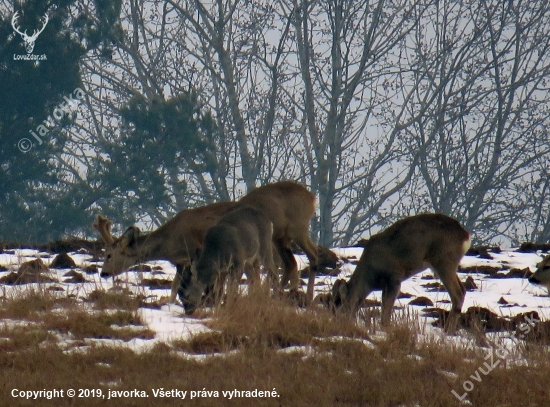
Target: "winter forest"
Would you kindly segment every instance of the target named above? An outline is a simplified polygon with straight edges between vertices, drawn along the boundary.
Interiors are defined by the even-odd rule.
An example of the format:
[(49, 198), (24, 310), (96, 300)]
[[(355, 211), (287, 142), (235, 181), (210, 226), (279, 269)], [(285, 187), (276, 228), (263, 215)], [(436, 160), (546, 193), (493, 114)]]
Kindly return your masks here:
[[(119, 231), (137, 221), (152, 229), (181, 210), (219, 201), (235, 200), (254, 187), (282, 179), (297, 180), (316, 194), (318, 202), (312, 232), (316, 241), (325, 246), (353, 244), (407, 215), (435, 211), (455, 217), (472, 235), (475, 243), (515, 245), (523, 241), (550, 241), (550, 2), (543, 0), (316, 0), (108, 1), (104, 0), (0, 1), (0, 241), (41, 242), (66, 236), (95, 237), (91, 223), (98, 212), (116, 221)], [(22, 36), (40, 32), (29, 54)]]

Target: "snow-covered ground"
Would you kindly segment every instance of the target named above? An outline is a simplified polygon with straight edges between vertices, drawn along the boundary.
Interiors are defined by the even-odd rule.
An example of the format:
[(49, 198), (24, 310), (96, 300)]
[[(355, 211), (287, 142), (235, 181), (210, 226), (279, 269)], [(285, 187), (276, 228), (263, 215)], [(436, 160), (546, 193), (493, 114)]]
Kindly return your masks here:
[[(476, 267), (487, 266), (536, 270), (537, 264), (545, 253), (520, 253), (512, 249), (492, 254), (493, 261), (465, 255), (460, 266), (465, 271), (458, 273), (463, 281), (468, 275), (473, 278), (478, 288), (467, 292), (463, 312), (473, 305), (485, 307), (504, 317), (512, 316), (529, 311), (537, 311), (542, 320), (550, 320), (550, 298), (545, 288), (536, 286), (521, 278), (492, 278), (485, 274), (475, 273)], [(184, 339), (196, 333), (210, 329), (194, 317), (185, 315), (180, 305), (174, 304), (167, 304), (158, 309), (141, 308), (140, 312), (149, 329), (156, 333), (155, 339), (134, 339), (128, 342), (114, 341), (118, 344), (130, 347), (137, 350), (145, 349), (159, 342), (169, 342), (176, 339)], [(32, 289), (43, 289), (53, 285), (62, 288), (57, 295), (73, 295), (79, 298), (84, 298), (91, 292), (98, 289), (107, 291), (113, 287), (113, 278), (100, 278), (98, 273), (89, 275), (80, 270), (95, 263), (101, 269), (102, 262), (93, 262), (91, 255), (83, 253), (69, 253), (78, 267), (77, 271), (81, 272), (88, 281), (84, 283), (64, 283), (64, 274), (70, 270), (50, 270), (51, 276), (57, 279), (60, 283), (42, 284), (29, 284), (16, 286), (0, 285), (0, 295), (9, 298)], [(449, 296), (446, 291), (431, 291), (422, 285), (439, 281), (435, 279), (428, 279), (434, 274), (428, 269), (403, 282), (401, 289), (403, 293), (412, 294), (410, 298), (397, 299), (395, 310), (410, 308), (407, 310), (422, 316), (422, 306), (408, 306), (409, 302), (417, 297), (423, 296), (433, 300), (434, 306), (446, 309), (450, 308)], [(170, 289), (151, 289), (138, 284), (145, 278), (173, 279), (176, 268), (166, 261), (153, 261), (146, 263), (152, 267), (152, 272), (128, 272), (118, 276), (116, 284), (123, 286), (152, 300), (170, 296)], [(0, 265), (6, 267), (7, 271), (0, 272), (0, 277), (17, 270), (23, 262), (40, 258), (49, 266), (55, 256), (34, 250), (22, 249), (0, 254)], [(317, 276), (316, 293), (328, 293), (336, 278), (349, 278), (355, 267), (352, 263), (346, 262), (341, 265), (341, 273), (337, 276)], [(332, 249), (339, 257), (358, 261), (363, 248)], [(305, 256), (296, 256), (300, 268), (308, 265)], [(374, 292), (367, 298), (380, 301), (380, 292)], [(113, 340), (94, 339), (87, 342), (109, 343)], [(440, 333), (440, 329), (430, 327), (430, 332)], [(501, 297), (509, 304), (499, 304)]]

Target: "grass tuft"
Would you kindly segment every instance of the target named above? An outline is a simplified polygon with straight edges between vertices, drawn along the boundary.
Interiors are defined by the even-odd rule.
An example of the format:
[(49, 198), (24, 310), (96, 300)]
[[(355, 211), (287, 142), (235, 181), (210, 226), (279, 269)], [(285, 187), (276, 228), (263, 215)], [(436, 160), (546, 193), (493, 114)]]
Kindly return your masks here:
[(118, 310), (114, 312), (90, 312), (84, 309), (77, 309), (61, 314), (48, 314), (41, 320), (45, 329), (56, 331), (65, 334), (70, 334), (76, 339), (92, 338), (103, 339), (120, 339), (126, 341), (135, 338), (150, 339), (155, 336), (154, 332), (147, 329), (134, 329), (143, 325), (140, 316), (135, 312), (131, 312), (123, 310)]

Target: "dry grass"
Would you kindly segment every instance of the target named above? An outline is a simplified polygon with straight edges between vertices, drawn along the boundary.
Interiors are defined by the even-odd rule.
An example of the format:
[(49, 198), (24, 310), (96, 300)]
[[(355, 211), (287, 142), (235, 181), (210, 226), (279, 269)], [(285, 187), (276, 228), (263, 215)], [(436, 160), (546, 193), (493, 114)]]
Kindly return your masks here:
[(132, 294), (130, 290), (124, 290), (114, 291), (116, 290), (107, 291), (98, 289), (93, 291), (87, 296), (86, 300), (94, 305), (94, 308), (102, 310), (108, 309), (138, 310), (140, 303), (140, 298)]
[(26, 319), (38, 312), (46, 312), (51, 311), (58, 303), (73, 302), (69, 299), (59, 299), (54, 295), (44, 291), (45, 292), (31, 290), (21, 295), (15, 296), (12, 298), (2, 298), (0, 301), (0, 318), (4, 319), (8, 318), (19, 319)]
[[(415, 322), (407, 316), (400, 319), (381, 336), (375, 327), (337, 319), (324, 309), (300, 310), (278, 299), (268, 298), (260, 293), (237, 298), (215, 311), (213, 318), (206, 321), (215, 331), (197, 335), (190, 340), (160, 345), (139, 354), (124, 348), (93, 346), (84, 352), (66, 351), (56, 343), (56, 333), (70, 334), (76, 338), (110, 337), (125, 328), (136, 333), (133, 327), (141, 324), (138, 311), (122, 297), (97, 295), (93, 307), (38, 294), (19, 299), (4, 300), (0, 304), (2, 318), (30, 321), (25, 325), (0, 325), (0, 378), (4, 390), (0, 392), (0, 406), (93, 406), (97, 405), (130, 406), (192, 405), (197, 406), (376, 406), (432, 406), (437, 407), (456, 406), (460, 403), (451, 392), (464, 393), (462, 386), (486, 360), (486, 351), (468, 348), (450, 340), (425, 340)], [(517, 350), (525, 358), (522, 365), (506, 362), (482, 377), (468, 396), (474, 406), (540, 406), (548, 404), (547, 384), (550, 380), (550, 353), (548, 348), (530, 345)], [(11, 389), (30, 390), (70, 389), (101, 389), (106, 398), (68, 398), (27, 400), (11, 397)], [(186, 399), (154, 397), (153, 389), (201, 391), (218, 391), (218, 397)], [(276, 390), (279, 397), (226, 399), (221, 391)], [(148, 398), (120, 398), (108, 400), (110, 390), (135, 390), (146, 391)], [(297, 346), (292, 353), (284, 350), (290, 346)]]
[[(102, 307), (98, 310), (91, 310), (83, 304), (79, 303), (74, 298), (58, 297), (48, 292), (39, 292), (31, 290), (10, 300), (4, 299), (0, 305), (0, 317), (4, 320), (27, 321), (29, 326), (36, 326), (32, 332), (39, 330), (46, 332), (67, 335), (72, 338), (77, 339), (93, 338), (100, 339), (118, 339), (126, 341), (135, 338), (149, 339), (154, 337), (154, 332), (144, 327), (136, 307), (131, 310), (124, 309), (106, 310)], [(22, 331), (18, 328), (14, 333), (17, 337), (24, 336), (29, 336), (28, 329)], [(131, 296), (125, 301), (118, 299), (118, 305), (128, 305), (131, 300)], [(105, 305), (106, 301), (102, 299), (99, 304)], [(8, 323), (3, 330), (9, 329)]]
[(275, 298), (271, 298), (261, 291), (244, 296), (238, 296), (217, 310), (216, 317), (205, 324), (215, 331), (198, 334), (189, 341), (178, 341), (175, 346), (186, 351), (194, 353), (208, 353), (225, 351), (242, 348), (271, 348), (276, 349), (294, 346), (311, 344), (314, 338), (341, 335), (352, 337), (367, 338), (367, 332), (354, 324), (334, 319), (328, 311), (322, 309), (314, 310), (301, 310), (288, 305), (286, 301)]
[(45, 329), (58, 332), (62, 334), (69, 334), (76, 339), (92, 338), (101, 339), (118, 339), (126, 341), (134, 338), (149, 339), (154, 338), (154, 332), (148, 329), (137, 329), (135, 328), (143, 325), (138, 313), (121, 310), (111, 313), (105, 312), (93, 313), (83, 310), (70, 310), (65, 313), (53, 314), (49, 314), (43, 317), (42, 322)]

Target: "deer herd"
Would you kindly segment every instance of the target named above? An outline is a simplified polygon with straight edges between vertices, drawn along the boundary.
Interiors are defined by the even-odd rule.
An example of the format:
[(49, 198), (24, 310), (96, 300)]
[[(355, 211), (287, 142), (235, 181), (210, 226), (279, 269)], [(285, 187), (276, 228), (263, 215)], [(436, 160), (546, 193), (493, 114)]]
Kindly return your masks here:
[[(174, 217), (151, 233), (141, 234), (139, 228), (131, 225), (118, 239), (110, 233), (111, 221), (99, 214), (93, 226), (99, 231), (105, 245), (105, 257), (101, 277), (118, 275), (133, 265), (152, 260), (167, 260), (176, 266), (176, 276), (173, 280), (170, 301), (175, 302), (178, 295), (187, 314), (193, 313), (205, 297), (211, 296), (216, 301), (220, 301), (227, 277), (229, 287), (235, 288), (244, 272), (251, 287), (260, 282), (260, 265), (265, 270), (268, 283), (278, 295), (286, 288), (293, 292), (298, 292), (300, 281), (297, 264), (291, 248), (292, 242), (300, 247), (309, 259), (309, 275), (305, 305), (312, 303), (317, 269), (317, 247), (310, 238), (309, 223), (315, 212), (315, 196), (302, 185), (289, 181), (281, 181), (256, 188), (236, 202), (223, 202), (181, 211)], [(382, 325), (389, 324), (393, 307), (403, 281), (429, 267), (440, 279), (450, 296), (452, 307), (444, 329), (451, 333), (456, 330), (465, 295), (465, 289), (457, 274), (459, 262), (470, 246), (470, 235), (457, 220), (442, 214), (421, 214), (399, 220), (383, 231), (370, 237), (364, 245), (363, 253), (349, 281), (341, 279), (335, 281), (329, 303), (337, 314), (354, 316), (363, 300), (372, 290), (382, 290)], [(550, 255), (542, 261), (529, 281), (550, 288)], [(275, 259), (280, 260), (283, 271), (280, 281)]]

